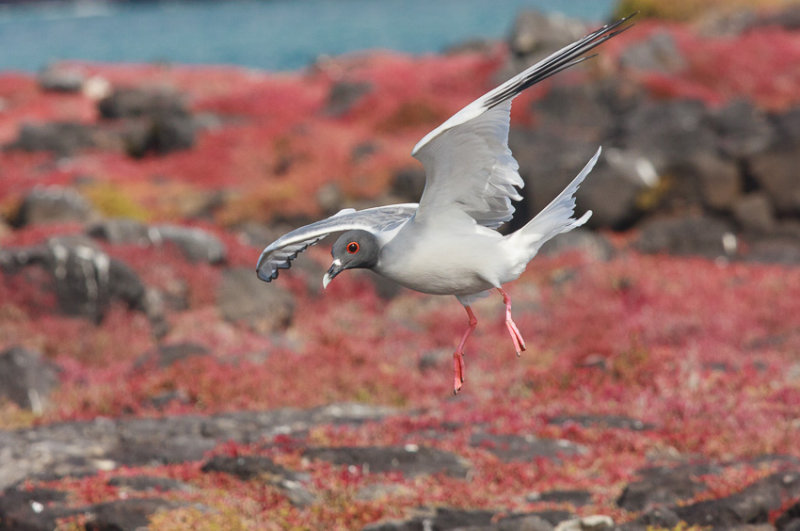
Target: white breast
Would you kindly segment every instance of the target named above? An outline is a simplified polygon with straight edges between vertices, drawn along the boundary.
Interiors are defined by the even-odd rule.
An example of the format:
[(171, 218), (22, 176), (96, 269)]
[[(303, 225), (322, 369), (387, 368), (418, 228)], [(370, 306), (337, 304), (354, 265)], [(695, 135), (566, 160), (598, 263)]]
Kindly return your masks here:
[(436, 294), (469, 295), (494, 287), (499, 287), (504, 271), (502, 242), (504, 238), (495, 231), (472, 223), (466, 224), (459, 220), (458, 224), (438, 223), (433, 227), (425, 225), (410, 223), (383, 247), (375, 271), (406, 287), (425, 293)]

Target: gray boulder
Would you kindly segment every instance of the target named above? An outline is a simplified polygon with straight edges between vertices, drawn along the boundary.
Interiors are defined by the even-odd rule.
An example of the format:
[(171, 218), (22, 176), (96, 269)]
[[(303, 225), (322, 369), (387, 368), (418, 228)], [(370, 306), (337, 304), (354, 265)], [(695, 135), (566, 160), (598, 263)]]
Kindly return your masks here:
[(40, 88), (45, 91), (71, 93), (80, 92), (83, 88), (86, 78), (85, 74), (78, 69), (56, 64), (47, 66), (37, 74), (37, 81)]
[(82, 149), (88, 148), (95, 145), (95, 126), (77, 122), (63, 121), (61, 122), (37, 123), (27, 123), (21, 126), (17, 139), (7, 146), (7, 148), (32, 152), (43, 151), (51, 152), (59, 157), (67, 157)]
[(345, 115), (367, 94), (373, 90), (372, 84), (367, 82), (341, 81), (333, 84), (328, 95), (327, 101), (324, 109), (324, 113), (329, 116), (338, 117)]
[(97, 103), (101, 118), (110, 119), (152, 117), (171, 115), (189, 116), (189, 110), (184, 97), (175, 91), (163, 89), (139, 88), (118, 88)]
[(287, 327), (291, 322), (294, 311), (294, 299), (290, 292), (284, 288), (274, 283), (266, 284), (259, 280), (250, 268), (234, 268), (223, 271), (222, 280), (217, 293), (217, 306), (224, 319), (234, 322), (243, 322), (256, 331), (263, 333), (267, 333)]
[(58, 367), (44, 359), (40, 353), (28, 350), (21, 347), (12, 347), (0, 353), (0, 397), (7, 398), (21, 407), (29, 409), (38, 414), (42, 413), (48, 401), (48, 397), (58, 382)]
[(30, 190), (24, 198), (16, 215), (12, 221), (15, 226), (21, 227), (46, 223), (86, 222), (98, 216), (89, 202), (78, 192), (74, 188), (50, 186), (52, 187), (36, 187)]
[(687, 61), (678, 48), (674, 38), (670, 33), (664, 30), (654, 32), (646, 38), (633, 44), (624, 51), (620, 57), (620, 63), (628, 68), (657, 71), (665, 73), (673, 73), (681, 71), (687, 67)]
[(554, 13), (550, 14), (530, 10), (520, 12), (516, 18), (508, 42), (511, 50), (517, 57), (526, 57), (526, 61), (534, 62), (530, 57), (549, 55), (553, 50), (558, 49), (580, 38), (586, 34), (587, 27), (583, 22)]
[[(137, 274), (126, 264), (109, 256), (90, 241), (82, 237), (53, 237), (43, 245), (21, 248), (0, 249), (0, 267), (6, 274), (13, 274), (28, 266), (38, 266), (43, 267), (55, 291), (60, 311), (68, 315), (87, 317), (99, 323), (104, 317), (112, 300), (120, 300), (133, 309), (145, 311), (149, 316), (147, 290)], [(53, 289), (48, 286), (41, 286), (45, 289)]]
[(736, 238), (730, 225), (726, 222), (719, 219), (701, 216), (688, 216), (671, 218), (656, 218), (648, 221), (643, 225), (639, 236), (634, 244), (635, 248), (644, 253), (663, 253), (681, 255), (698, 255), (712, 258), (732, 256), (736, 251)]
[(775, 131), (766, 114), (747, 100), (736, 100), (718, 109), (711, 110), (707, 121), (718, 137), (718, 144), (721, 151), (728, 156), (735, 159), (741, 159), (762, 151), (773, 142)]
[(800, 168), (800, 150), (797, 146), (792, 148), (774, 147), (750, 157), (750, 167), (753, 178), (767, 195), (778, 214), (790, 216), (800, 216), (800, 179), (798, 179), (798, 168)]

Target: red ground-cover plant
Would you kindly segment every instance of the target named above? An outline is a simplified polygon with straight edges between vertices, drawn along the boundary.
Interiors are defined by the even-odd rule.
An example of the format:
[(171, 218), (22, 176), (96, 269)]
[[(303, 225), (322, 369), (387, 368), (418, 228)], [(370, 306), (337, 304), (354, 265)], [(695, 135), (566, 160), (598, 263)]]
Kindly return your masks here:
[[(228, 252), (225, 264), (191, 263), (173, 245), (97, 245), (110, 256), (129, 265), (146, 285), (180, 301), (165, 304), (166, 334), (158, 339), (148, 316), (114, 301), (100, 324), (55, 312), (52, 282), (43, 268), (32, 267), (0, 281), (0, 349), (17, 343), (41, 351), (61, 367), (61, 383), (42, 416), (15, 415), (9, 406), (0, 409), (0, 427), (111, 417), (181, 415), (313, 406), (346, 401), (395, 406), (397, 415), (356, 426), (315, 426), (309, 432), (250, 444), (222, 443), (211, 455), (263, 455), (288, 468), (306, 473), (319, 502), (304, 510), (292, 506), (281, 489), (260, 478), (246, 481), (200, 470), (201, 463), (127, 469), (43, 484), (71, 491), (73, 506), (141, 495), (106, 485), (110, 475), (156, 474), (188, 482), (195, 490), (158, 495), (211, 507), (210, 513), (189, 507), (154, 516), (155, 526), (186, 528), (355, 528), (382, 518), (400, 518), (421, 504), (517, 511), (574, 507), (526, 500), (525, 494), (556, 489), (586, 489), (593, 497), (579, 514), (605, 513), (621, 521), (636, 516), (617, 507), (615, 500), (641, 467), (697, 460), (736, 464), (702, 478), (710, 488), (693, 501), (727, 495), (781, 468), (777, 463), (749, 461), (765, 454), (798, 455), (796, 413), (800, 404), (800, 269), (788, 267), (641, 255), (623, 250), (630, 236), (609, 235), (621, 252), (609, 262), (594, 262), (579, 253), (537, 258), (511, 290), (516, 320), (529, 347), (517, 360), (502, 320), (502, 305), (496, 293), (474, 305), (480, 326), (467, 344), (465, 388), (457, 398), (451, 395), (452, 350), (467, 321), (456, 300), (403, 292), (389, 300), (379, 297), (367, 275), (354, 272), (339, 276), (324, 293), (315, 288), (322, 280), (298, 265), (277, 279), (295, 298), (295, 316), (287, 330), (259, 335), (246, 324), (223, 321), (215, 301), (224, 267), (253, 267), (260, 249), (247, 243), (234, 229), (253, 221), (306, 219), (322, 215), (315, 195), (321, 186), (334, 182), (348, 204), (383, 197), (395, 169), (412, 164), (408, 151), (422, 135), (490, 86), (507, 53), (500, 47), (488, 53), (416, 58), (390, 53), (326, 60), (299, 74), (273, 75), (241, 69), (130, 65), (78, 64), (90, 76), (102, 76), (116, 86), (169, 86), (186, 92), (193, 112), (215, 114), (217, 121), (200, 132), (193, 150), (135, 160), (122, 153), (87, 150), (66, 158), (9, 151), (0, 151), (0, 213), (10, 220), (28, 189), (48, 185), (75, 186), (104, 216), (127, 214), (152, 223), (169, 221), (206, 230), (222, 240)], [(596, 64), (599, 72), (612, 68), (621, 51), (659, 30), (671, 33), (688, 62), (685, 70), (668, 77), (650, 72), (627, 72), (659, 97), (698, 97), (713, 105), (744, 96), (771, 110), (797, 103), (797, 35), (767, 27), (727, 39), (701, 37), (686, 27), (643, 22), (606, 44)], [(464, 456), (473, 467), (467, 480), (439, 475), (405, 478), (396, 473), (378, 474), (302, 458), (303, 446), (427, 445)], [(0, 142), (11, 141), (22, 121), (66, 119), (97, 121), (92, 100), (80, 95), (55, 95), (38, 91), (31, 75), (1, 74), (0, 95), (8, 111), (0, 114)], [(568, 440), (581, 448), (577, 454), (504, 463), (493, 452), (493, 443), (473, 444), (475, 432)], [(84, 233), (79, 223), (0, 231), (2, 247), (35, 246), (56, 235)], [(367, 83), (370, 89), (340, 116), (325, 111), (331, 89), (340, 82)], [(649, 425), (642, 431), (552, 420), (565, 415), (623, 415)], [(153, 355), (160, 345), (204, 345), (209, 354), (192, 356), (162, 367)], [(515, 106), (514, 121), (531, 120), (528, 103), (548, 90), (546, 85), (523, 95)], [(327, 263), (327, 248), (307, 251), (300, 261)], [(387, 484), (394, 488), (378, 499), (363, 494)]]
[(611, 61), (632, 47), (658, 33), (666, 33), (672, 38), (686, 65), (678, 71), (669, 73), (645, 71), (634, 73), (653, 95), (664, 99), (679, 98), (698, 99), (712, 105), (719, 105), (738, 98), (751, 100), (766, 109), (778, 111), (798, 104), (800, 98), (795, 88), (800, 80), (800, 36), (797, 32), (774, 26), (757, 27), (738, 35), (726, 36), (704, 36), (688, 25), (651, 20), (640, 20), (629, 30), (604, 45), (602, 61)]

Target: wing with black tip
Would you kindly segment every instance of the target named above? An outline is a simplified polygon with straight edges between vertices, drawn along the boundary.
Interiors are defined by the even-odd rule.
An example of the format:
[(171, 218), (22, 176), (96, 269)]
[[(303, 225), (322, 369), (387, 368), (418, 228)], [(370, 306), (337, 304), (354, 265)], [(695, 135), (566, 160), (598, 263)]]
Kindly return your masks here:
[(302, 252), (330, 234), (358, 229), (367, 231), (375, 235), (379, 241), (385, 240), (413, 216), (417, 209), (417, 203), (408, 203), (371, 208), (362, 210), (346, 209), (330, 217), (296, 229), (279, 238), (264, 249), (260, 256), (256, 269), (258, 277), (264, 281), (269, 282), (277, 277), (280, 269), (287, 269), (291, 267), (291, 262)]

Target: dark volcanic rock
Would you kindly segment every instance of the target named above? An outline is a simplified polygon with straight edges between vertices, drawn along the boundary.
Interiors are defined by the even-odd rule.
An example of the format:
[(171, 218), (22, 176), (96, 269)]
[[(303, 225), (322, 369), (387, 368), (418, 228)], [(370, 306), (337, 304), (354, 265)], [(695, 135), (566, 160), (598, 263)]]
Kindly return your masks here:
[(550, 531), (555, 528), (552, 523), (535, 513), (523, 514), (509, 516), (498, 520), (494, 525), (490, 526), (490, 529), (498, 531)]
[(582, 37), (586, 32), (586, 25), (580, 21), (555, 14), (547, 14), (531, 10), (520, 12), (516, 18), (509, 39), (509, 45), (512, 52), (517, 56), (526, 56), (525, 61), (532, 63), (533, 59), (529, 56), (548, 55), (553, 51)]
[(65, 501), (68, 493), (51, 489), (40, 488), (34, 489), (27, 489), (16, 487), (12, 487), (4, 490), (0, 496), (0, 530), (5, 531), (23, 530), (28, 531), (49, 531), (56, 528), (56, 519), (77, 512), (51, 506)]
[(553, 490), (551, 491), (533, 493), (526, 496), (526, 501), (533, 502), (542, 502), (569, 503), (575, 506), (581, 506), (590, 503), (592, 496), (590, 492), (583, 490)]
[(391, 195), (404, 202), (418, 202), (424, 189), (425, 183), (425, 174), (424, 169), (419, 166), (401, 168), (394, 173), (391, 181), (390, 190)]
[(69, 236), (52, 238), (42, 245), (25, 248), (16, 248), (0, 249), (0, 267), (6, 274), (14, 274), (24, 267), (35, 265), (42, 266), (52, 279), (60, 310), (66, 314), (87, 317), (99, 322), (103, 319), (111, 300), (121, 300), (133, 309), (147, 311), (146, 290), (138, 275), (124, 263), (110, 257), (85, 238)]
[(683, 70), (687, 65), (687, 61), (678, 48), (674, 38), (668, 31), (660, 30), (652, 33), (646, 38), (633, 44), (620, 55), (620, 63), (625, 67), (643, 70), (652, 70), (667, 73), (673, 73)]
[[(220, 455), (212, 458), (205, 463), (202, 468), (202, 472), (218, 472), (231, 474), (243, 480), (250, 480), (256, 478), (260, 478), (282, 489), (286, 494), (292, 504), (299, 507), (305, 507), (316, 502), (318, 498), (302, 485), (300, 475), (294, 472), (274, 463), (271, 459), (261, 456), (243, 456), (233, 457)], [(303, 480), (308, 481), (307, 476)]]
[(369, 473), (400, 472), (407, 476), (414, 476), (441, 473), (456, 477), (466, 477), (470, 464), (458, 455), (433, 448), (410, 445), (404, 447), (391, 446), (387, 447), (331, 447), (309, 448), (304, 452), (304, 456), (313, 459), (318, 459), (331, 462), (337, 465), (351, 465), (360, 467)]
[(574, 517), (569, 512), (554, 510), (526, 513), (517, 513), (502, 517), (493, 522), (496, 512), (487, 510), (467, 510), (442, 507), (438, 507), (434, 511), (423, 509), (425, 513), (406, 520), (396, 520), (377, 522), (364, 527), (362, 531), (417, 531), (440, 530), (509, 531), (550, 531), (558, 524)]
[(522, 461), (530, 461), (538, 457), (554, 458), (560, 455), (571, 455), (582, 453), (585, 449), (567, 440), (542, 439), (531, 435), (527, 436), (510, 434), (501, 434), (477, 433), (472, 435), (470, 442), (470, 446), (483, 448), (489, 451), (505, 462)]
[(203, 345), (189, 342), (180, 342), (182, 343), (164, 344), (159, 345), (155, 352), (147, 352), (135, 365), (135, 369), (140, 369), (151, 363), (156, 363), (160, 367), (168, 367), (176, 363), (188, 358), (200, 356), (205, 356), (210, 354), (209, 349)]
[(550, 419), (549, 423), (560, 425), (571, 423), (575, 423), (585, 427), (597, 425), (613, 428), (628, 429), (638, 431), (649, 430), (655, 427), (651, 424), (645, 423), (640, 420), (620, 415), (560, 415)]
[(86, 80), (85, 76), (79, 69), (62, 66), (56, 64), (47, 66), (37, 74), (37, 81), (41, 89), (45, 91), (72, 93), (81, 91)]
[(775, 128), (775, 133), (772, 137), (773, 141), (769, 148), (786, 150), (790, 150), (800, 142), (800, 106), (796, 106), (784, 112), (777, 114), (769, 115), (770, 121)]
[(144, 309), (145, 287), (136, 273), (124, 263), (112, 258), (83, 239), (72, 239), (58, 238), (49, 240), (47, 246), (51, 253), (52, 262), (48, 264), (56, 282), (56, 292), (61, 310), (70, 315), (78, 315), (92, 318), (99, 322), (104, 317), (111, 299), (121, 299), (131, 308)]
[(383, 521), (364, 526), (363, 531), (415, 531), (461, 529), (488, 529), (495, 512), (483, 510), (468, 510), (439, 507), (432, 513), (405, 520)]
[(93, 224), (87, 228), (86, 233), (91, 237), (105, 240), (113, 244), (131, 244), (148, 245), (152, 244), (152, 240), (150, 236), (150, 230), (148, 226), (136, 220), (125, 218), (114, 218), (103, 220)]
[(365, 95), (372, 91), (372, 84), (367, 82), (340, 81), (334, 84), (329, 91), (324, 113), (330, 116), (337, 117), (347, 114), (362, 98)]
[(591, 259), (599, 261), (606, 261), (612, 258), (615, 251), (613, 246), (605, 236), (599, 233), (582, 228), (578, 228), (550, 240), (541, 247), (539, 254), (552, 256), (571, 251), (579, 251)]
[[(686, 162), (683, 178), (696, 179), (700, 187), (700, 196), (702, 203), (712, 210), (730, 210), (742, 192), (743, 184), (738, 166), (732, 160), (720, 158), (712, 153), (698, 153)], [(683, 188), (689, 188), (685, 184)]]
[(188, 227), (176, 225), (165, 224), (152, 226), (148, 234), (153, 243), (169, 242), (175, 244), (183, 253), (188, 260), (196, 262), (206, 262), (212, 264), (218, 264), (224, 262), (227, 256), (227, 249), (219, 238), (205, 230), (194, 227)]
[(775, 520), (775, 525), (778, 531), (800, 531), (800, 500), (789, 508)]
[[(589, 160), (598, 147), (593, 143), (579, 142), (561, 137), (539, 129), (529, 129), (511, 128), (509, 135), (509, 145), (519, 165), (519, 172), (525, 183), (524, 194), (526, 200), (523, 204), (532, 217), (550, 203), (577, 174)], [(514, 218), (525, 217), (524, 209), (517, 206), (520, 211)], [(578, 203), (584, 209), (584, 205), (579, 198)], [(555, 152), (559, 156), (552, 156)]]
[[(526, 218), (525, 207), (531, 218), (551, 202), (586, 164), (597, 149), (596, 141), (584, 141), (580, 137), (555, 135), (542, 129), (524, 130), (515, 128), (510, 131), (509, 144), (519, 164), (519, 172), (526, 184), (523, 192), (527, 200), (517, 217)], [(632, 151), (609, 149), (604, 151), (598, 163), (577, 193), (578, 214), (591, 209), (593, 214), (588, 223), (594, 227), (626, 228), (641, 215), (639, 204), (640, 195), (657, 182), (657, 173), (652, 163), (645, 157)], [(647, 176), (640, 173), (646, 169), (650, 169)], [(513, 224), (519, 221), (515, 218), (511, 229), (519, 228)]]
[(727, 497), (714, 500), (706, 500), (689, 505), (672, 508), (680, 519), (686, 523), (706, 526), (710, 525), (716, 528), (727, 528), (744, 524), (757, 524), (766, 523), (771, 512), (781, 508), (784, 499), (789, 499), (800, 496), (800, 472), (779, 472), (767, 477), (752, 484), (740, 492)]
[(80, 150), (94, 146), (94, 126), (73, 122), (52, 122), (40, 124), (25, 124), (20, 129), (17, 139), (6, 147), (27, 151), (48, 151), (60, 156), (69, 156)]
[(637, 172), (636, 156), (630, 153), (609, 150), (603, 163), (598, 164), (576, 194), (576, 200), (581, 212), (590, 209), (593, 213), (588, 222), (589, 226), (617, 229), (624, 229), (631, 225), (641, 214), (639, 207), (639, 198), (649, 187)]
[(205, 262), (213, 264), (223, 263), (227, 257), (227, 250), (223, 242), (216, 236), (201, 228), (167, 224), (149, 226), (134, 220), (122, 218), (116, 218), (101, 221), (93, 224), (87, 229), (87, 234), (95, 238), (102, 239), (114, 244), (161, 245), (165, 243), (170, 243), (176, 245), (187, 259), (194, 262)]
[(599, 143), (607, 136), (610, 125), (614, 123), (615, 117), (610, 102), (605, 101), (609, 96), (607, 88), (597, 83), (553, 85), (543, 97), (532, 105), (537, 128), (573, 140), (578, 139), (591, 143)]
[(693, 479), (696, 471), (692, 469), (671, 469), (657, 468), (643, 471), (644, 479), (628, 484), (617, 500), (617, 505), (629, 511), (640, 511), (647, 510), (657, 507), (672, 505), (682, 500), (691, 499), (698, 493), (706, 490), (706, 486), (702, 483)]
[(622, 528), (627, 529), (638, 529), (643, 528), (647, 529), (656, 528), (673, 528), (679, 525), (680, 519), (674, 511), (665, 507), (657, 507), (646, 512)]
[(494, 513), (490, 511), (482, 510), (469, 510), (440, 507), (436, 511), (433, 521), (433, 529), (452, 529), (462, 527), (477, 526), (486, 525), (490, 523)]
[(139, 88), (119, 88), (98, 102), (98, 110), (102, 118), (109, 119), (151, 117), (170, 115), (189, 116), (189, 110), (182, 95), (172, 90)]
[(691, 216), (693, 217), (653, 219), (645, 223), (637, 240), (634, 245), (640, 251), (646, 253), (665, 253), (681, 255), (698, 255), (712, 258), (730, 256), (735, 252), (736, 241), (732, 230), (726, 222), (715, 218)]
[(165, 477), (138, 475), (136, 476), (119, 476), (110, 478), (107, 483), (110, 486), (137, 491), (154, 491), (158, 492), (179, 491), (189, 491), (194, 488), (186, 483)]
[(179, 503), (156, 498), (133, 498), (102, 503), (82, 508), (80, 513), (85, 514), (88, 520), (85, 527), (87, 531), (108, 531), (133, 530), (147, 527), (151, 516), (158, 511), (163, 510), (175, 509), (187, 505), (183, 503)]
[(97, 215), (89, 202), (73, 188), (59, 187), (35, 187), (24, 197), (16, 216), (12, 221), (13, 225), (21, 227), (43, 223), (86, 222)]
[(775, 209), (779, 214), (790, 215), (800, 215), (800, 182), (797, 178), (797, 169), (800, 165), (800, 150), (796, 145), (789, 148), (771, 148), (750, 157), (750, 167), (753, 177), (769, 197)]
[(290, 479), (296, 479), (296, 475), (291, 471), (275, 463), (267, 457), (259, 456), (240, 456), (234, 457), (219, 455), (211, 458), (203, 465), (201, 470), (204, 472), (220, 472), (233, 475), (241, 479), (248, 480), (262, 475), (271, 476), (277, 476)]
[(712, 110), (709, 119), (710, 126), (718, 136), (718, 144), (722, 152), (735, 159), (740, 159), (757, 153), (765, 149), (773, 140), (775, 132), (766, 115), (748, 100), (736, 100), (719, 109)]
[(339, 184), (334, 182), (329, 182), (320, 186), (315, 193), (315, 198), (321, 212), (326, 216), (330, 216), (338, 212), (344, 207), (345, 197)]
[(776, 237), (757, 240), (751, 244), (745, 257), (746, 260), (754, 262), (789, 264), (800, 264), (800, 239), (789, 237)]
[(150, 153), (165, 154), (174, 151), (188, 149), (194, 145), (196, 137), (197, 123), (191, 115), (182, 95), (173, 91), (160, 89), (120, 88), (98, 102), (98, 110), (104, 119), (125, 119), (120, 131), (123, 144), (128, 154), (134, 157), (141, 157)]
[(733, 214), (734, 218), (742, 229), (746, 231), (761, 234), (770, 232), (776, 226), (776, 221), (772, 205), (766, 195), (760, 192), (754, 192), (739, 198), (733, 205)]
[(174, 151), (185, 150), (193, 147), (196, 139), (197, 125), (192, 117), (177, 115), (167, 115), (152, 118), (129, 121), (123, 128), (121, 134), (123, 145), (128, 155), (135, 158), (140, 158), (152, 153), (160, 156)]
[(0, 353), (0, 397), (7, 398), (21, 407), (29, 409), (37, 413), (42, 413), (51, 391), (58, 384), (58, 370), (56, 366), (46, 360), (38, 353), (30, 351), (20, 347), (12, 347)]
[(68, 493), (49, 489), (37, 489), (27, 490), (23, 488), (13, 487), (3, 491), (0, 497), (0, 530), (48, 531), (59, 528), (57, 519), (79, 515), (86, 521), (85, 529), (99, 531), (114, 531), (145, 528), (148, 524), (149, 517), (159, 510), (169, 510), (187, 505), (155, 498), (134, 498), (114, 501), (74, 508), (65, 508)]
[(245, 268), (224, 270), (217, 296), (217, 304), (222, 315), (226, 320), (237, 322), (242, 321), (246, 323), (254, 330), (264, 333), (284, 328), (291, 322), (294, 310), (294, 300), (292, 295), (289, 291), (274, 283), (267, 285), (258, 279), (251, 269)]
[(308, 410), (286, 409), (261, 412), (239, 412), (210, 416), (184, 416), (157, 418), (123, 419), (99, 419), (89, 422), (61, 423), (14, 431), (0, 431), (0, 488), (4, 488), (26, 478), (52, 478), (90, 474), (120, 466), (137, 466), (198, 461), (221, 442), (229, 440), (250, 443), (290, 432), (301, 432), (313, 425), (333, 423), (355, 423), (378, 419), (392, 412), (392, 409), (354, 404), (336, 404)]
[(716, 135), (708, 123), (707, 109), (702, 102), (695, 100), (672, 100), (665, 102), (649, 102), (633, 108), (631, 112), (624, 116), (622, 128), (624, 137), (623, 142), (624, 146), (633, 151), (644, 155), (651, 159), (656, 168), (660, 171), (668, 164), (672, 164), (685, 160), (698, 153), (714, 153), (717, 145)]
[(800, 27), (800, 7), (791, 3), (787, 4), (776, 9), (768, 10), (764, 13), (757, 12), (752, 15), (755, 19), (746, 28), (747, 30), (766, 26), (777, 26), (792, 31), (797, 31)]

